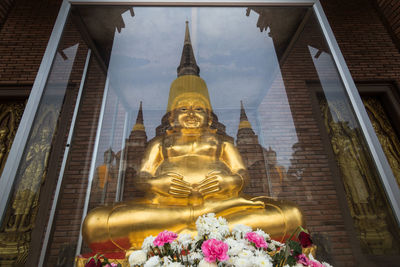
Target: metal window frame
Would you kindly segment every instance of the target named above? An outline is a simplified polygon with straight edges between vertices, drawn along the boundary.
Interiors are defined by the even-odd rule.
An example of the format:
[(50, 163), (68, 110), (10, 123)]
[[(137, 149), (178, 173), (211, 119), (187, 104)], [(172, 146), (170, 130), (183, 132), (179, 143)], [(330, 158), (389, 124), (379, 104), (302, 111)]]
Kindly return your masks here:
[(30, 131), (33, 125), (34, 119), (39, 106), (40, 102), (56, 53), (57, 48), (67, 19), (69, 14), (71, 4), (67, 1), (63, 1), (56, 21), (51, 34), (47, 47), (37, 74), (30, 94), (22, 117), (10, 151), (0, 179), (0, 222), (3, 220), (18, 168), (22, 156), (29, 137)]
[(330, 49), (340, 76), (344, 84), (346, 92), (352, 105), (365, 137), (367, 144), (377, 168), (388, 198), (398, 223), (400, 223), (400, 191), (392, 171), (372, 126), (353, 80), (335, 38), (332, 30), (325, 15), (319, 0), (235, 0), (231, 1), (227, 0), (219, 0), (215, 1), (209, 0), (139, 0), (135, 1), (123, 0), (63, 0), (59, 13), (50, 38), (38, 72), (22, 118), (0, 180), (0, 218), (4, 217), (5, 212), (12, 189), (16, 173), (40, 102), (58, 45), (72, 5), (124, 5), (147, 6), (307, 6), (312, 7), (320, 24), (322, 31)]
[(56, 210), (64, 174), (65, 168), (67, 161), (69, 153), (70, 145), (71, 144), (74, 132), (76, 120), (78, 113), (80, 105), (84, 85), (86, 81), (86, 77), (90, 59), (91, 59), (91, 50), (89, 49), (87, 53), (86, 59), (82, 76), (74, 110), (70, 128), (61, 166), (55, 191), (52, 205), (43, 242), (40, 256), (39, 261), (39, 266), (43, 266), (44, 261), (50, 235), (52, 230), (53, 222)]

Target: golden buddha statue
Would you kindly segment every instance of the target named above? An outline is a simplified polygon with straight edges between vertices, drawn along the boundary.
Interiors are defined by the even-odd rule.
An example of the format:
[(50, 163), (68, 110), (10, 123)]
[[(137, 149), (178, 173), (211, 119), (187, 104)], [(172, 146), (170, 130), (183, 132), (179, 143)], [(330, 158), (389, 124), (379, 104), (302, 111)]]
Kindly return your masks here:
[(167, 111), (169, 115), (170, 128), (163, 135), (155, 137), (148, 145), (142, 163), (138, 184), (146, 193), (145, 197), (137, 201), (117, 203), (112, 206), (100, 207), (92, 210), (86, 217), (83, 227), (83, 237), (94, 252), (104, 252), (123, 251), (140, 248), (144, 238), (150, 235), (154, 236), (166, 229), (179, 233), (195, 234), (195, 221), (200, 216), (211, 212), (226, 218), (231, 225), (242, 224), (262, 229), (276, 239), (281, 240), (288, 237), (298, 226), (303, 224), (302, 214), (294, 204), (263, 196), (251, 198), (241, 195), (249, 176), (239, 153), (230, 139), (211, 128), (213, 118), (211, 105), (207, 87), (203, 79), (198, 76), (199, 70), (194, 58), (187, 25), (185, 43), (181, 63), (178, 69), (178, 77), (171, 85)]

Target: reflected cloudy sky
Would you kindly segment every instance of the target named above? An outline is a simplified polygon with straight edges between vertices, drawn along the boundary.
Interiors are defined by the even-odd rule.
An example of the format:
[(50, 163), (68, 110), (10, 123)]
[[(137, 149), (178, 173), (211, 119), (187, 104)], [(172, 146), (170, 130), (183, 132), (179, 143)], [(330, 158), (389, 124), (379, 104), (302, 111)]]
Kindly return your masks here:
[(278, 66), (272, 40), (265, 31), (261, 32), (256, 26), (258, 14), (253, 11), (246, 17), (246, 8), (178, 8), (134, 7), (135, 16), (131, 17), (129, 11), (123, 14), (125, 26), (120, 33), (116, 32), (109, 69), (110, 85), (121, 94), (129, 105), (135, 117), (137, 112), (139, 101), (143, 101), (145, 125), (149, 137), (154, 136), (154, 128), (160, 124), (161, 117), (165, 112), (167, 104), (170, 84), (176, 77), (176, 69), (179, 64), (182, 51), (185, 28), (185, 20), (189, 21), (192, 42), (196, 59), (200, 69), (200, 76), (206, 81), (209, 91), (214, 112), (218, 115), (220, 121), (226, 125), (228, 134), (235, 136), (239, 121), (240, 100), (244, 101), (250, 120), (257, 131), (255, 111), (261, 100), (265, 96), (274, 77)]

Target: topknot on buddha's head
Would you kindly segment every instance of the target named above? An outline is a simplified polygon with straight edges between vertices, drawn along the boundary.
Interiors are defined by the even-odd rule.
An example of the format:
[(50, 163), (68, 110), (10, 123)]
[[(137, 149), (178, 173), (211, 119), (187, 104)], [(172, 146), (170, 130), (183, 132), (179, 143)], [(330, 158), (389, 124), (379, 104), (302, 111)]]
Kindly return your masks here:
[(204, 80), (197, 76), (193, 75), (185, 75), (179, 77), (172, 82), (170, 90), (168, 104), (167, 109), (167, 113), (177, 108), (179, 103), (183, 100), (191, 99), (195, 99), (200, 101), (204, 104), (204, 108), (211, 112), (212, 110), (208, 89)]

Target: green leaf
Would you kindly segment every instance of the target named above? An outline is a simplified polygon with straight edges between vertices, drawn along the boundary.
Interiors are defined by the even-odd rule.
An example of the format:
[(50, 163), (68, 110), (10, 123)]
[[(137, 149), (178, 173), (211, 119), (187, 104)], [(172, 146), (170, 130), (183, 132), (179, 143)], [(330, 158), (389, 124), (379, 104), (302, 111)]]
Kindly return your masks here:
[(300, 244), (298, 242), (291, 240), (288, 243), (288, 244), (290, 248), (293, 252), (293, 255), (296, 256), (302, 253), (302, 249)]
[(291, 256), (289, 256), (286, 261), (286, 264), (290, 266), (296, 265), (297, 261), (296, 261), (295, 257)]

